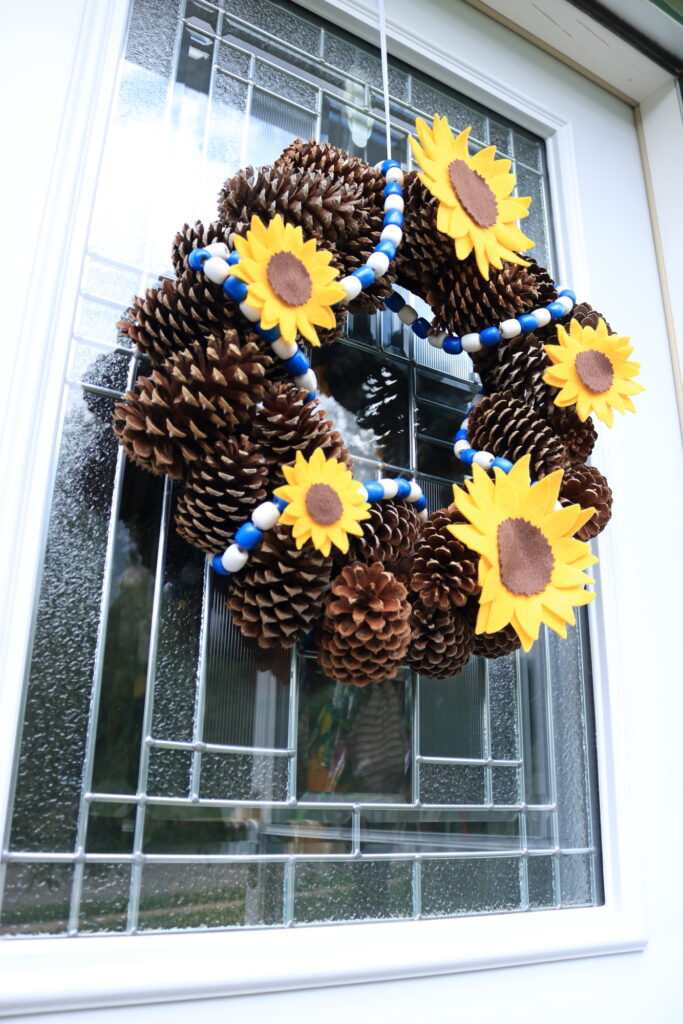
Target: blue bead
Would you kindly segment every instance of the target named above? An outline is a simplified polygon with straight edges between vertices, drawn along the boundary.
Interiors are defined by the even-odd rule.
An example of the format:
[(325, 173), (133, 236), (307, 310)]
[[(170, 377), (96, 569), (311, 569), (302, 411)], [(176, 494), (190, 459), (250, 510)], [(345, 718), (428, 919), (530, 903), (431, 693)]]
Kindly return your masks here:
[(561, 303), (556, 302), (552, 302), (545, 308), (550, 312), (552, 319), (560, 319), (566, 315), (566, 313)]
[(387, 159), (382, 162), (381, 167), (382, 173), (386, 174), (389, 169), (393, 167), (400, 167), (400, 163), (393, 159)]
[(271, 500), (278, 508), (281, 513), (288, 506), (288, 502), (281, 498), (273, 495)]
[(455, 438), (455, 442), (463, 440), (468, 440), (468, 434), (466, 429), (459, 429), (456, 433)]
[(411, 481), (401, 478), (397, 478), (396, 481), (398, 490), (397, 491), (397, 498), (402, 499), (407, 498), (411, 490)]
[(234, 538), (234, 543), (244, 550), (249, 551), (256, 547), (260, 542), (263, 535), (262, 531), (249, 522), (245, 522), (237, 531)]
[(210, 257), (210, 253), (204, 248), (192, 250), (188, 258), (189, 267), (194, 270), (201, 270), (204, 264)]
[(314, 391), (308, 393), (304, 399), (304, 404), (305, 404), (316, 399), (317, 399), (317, 393)]
[(246, 299), (248, 291), (247, 285), (238, 278), (231, 275), (223, 282), (223, 290), (233, 301), (240, 303)]
[(367, 500), (370, 502), (379, 501), (384, 498), (384, 488), (379, 482), (371, 481), (364, 484)]
[(405, 301), (401, 295), (397, 292), (391, 292), (393, 293), (384, 300), (386, 307), (392, 311), (397, 313), (402, 309), (405, 304)]
[(375, 280), (374, 270), (370, 267), (366, 266), (362, 266), (352, 272), (352, 276), (356, 276), (360, 280), (362, 288), (364, 289), (370, 286)]
[(390, 261), (394, 259), (396, 254), (396, 246), (389, 240), (383, 240), (379, 242), (374, 251), (384, 253), (388, 257)]
[(461, 452), (459, 456), (460, 461), (467, 466), (471, 466), (475, 456), (476, 456), (477, 452), (474, 448), (469, 448)]
[(214, 555), (211, 561), (212, 568), (219, 574), (225, 576), (231, 575), (224, 567), (222, 563), (222, 554), (218, 554)]
[(283, 365), (293, 377), (305, 374), (310, 368), (310, 364), (304, 352), (298, 351), (295, 355), (283, 361)]
[(388, 182), (384, 187), (383, 193), (385, 198), (391, 195), (402, 195), (402, 185), (398, 182)]
[(559, 294), (560, 297), (566, 297), (570, 298), (573, 303), (576, 304), (576, 294), (570, 289), (563, 289)]
[(508, 460), (504, 458), (495, 458), (492, 463), (492, 467), (500, 469), (507, 474), (511, 471), (513, 467), (513, 463)]
[(442, 347), (445, 352), (449, 354), (460, 354), (462, 351), (462, 346), (460, 338), (450, 335), (444, 338)]
[(414, 509), (419, 512), (427, 508), (427, 503), (426, 499), (423, 495), (413, 505)]
[(485, 346), (492, 346), (497, 344), (501, 338), (500, 330), (496, 327), (492, 326), (487, 328), (480, 332), (480, 341)]
[(259, 325), (261, 324), (255, 324), (254, 327), (257, 333), (265, 340), (270, 343), (277, 341), (280, 337), (280, 332), (278, 327), (276, 326), (270, 329), (266, 330)]
[(431, 326), (427, 320), (419, 316), (411, 325), (412, 330), (419, 338), (425, 339), (429, 332)]
[(539, 324), (533, 314), (522, 314), (517, 319), (523, 333), (528, 333), (538, 329)]
[(240, 262), (240, 255), (236, 250), (230, 253), (227, 261), (229, 265), (233, 266)]
[(383, 223), (384, 226), (395, 225), (402, 228), (404, 223), (404, 217), (403, 213), (397, 210), (389, 210), (384, 214)]

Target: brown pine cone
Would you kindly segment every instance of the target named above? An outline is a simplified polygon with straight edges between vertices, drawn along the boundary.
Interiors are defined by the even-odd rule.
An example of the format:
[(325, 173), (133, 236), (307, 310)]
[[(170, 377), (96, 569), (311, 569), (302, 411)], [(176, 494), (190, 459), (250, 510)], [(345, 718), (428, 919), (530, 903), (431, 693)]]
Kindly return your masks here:
[[(509, 655), (521, 647), (521, 640), (512, 626), (508, 624), (500, 630), (494, 633), (473, 633), (473, 641), (472, 654), (479, 657), (483, 657), (490, 660)], [(474, 631), (479, 610), (479, 603), (475, 600), (471, 600), (464, 609), (464, 614)]]
[(395, 571), (399, 565), (404, 569), (411, 555), (419, 534), (420, 520), (412, 505), (403, 501), (385, 500), (370, 505), (370, 518), (362, 522), (363, 533), (362, 537), (349, 536), (350, 544), (348, 555), (343, 557), (345, 562), (358, 561), (368, 564), (381, 561), (387, 569)]
[(494, 347), (476, 354), (472, 361), (488, 393), (505, 391), (534, 409), (540, 415), (547, 418), (555, 408), (553, 400), (557, 390), (548, 386), (542, 378), (551, 364), (543, 346), (554, 342), (557, 332), (552, 324), (531, 333), (520, 335), (508, 341), (502, 341)]
[(286, 148), (276, 162), (276, 166), (285, 166), (312, 174), (325, 176), (330, 175), (358, 193), (367, 204), (383, 205), (383, 190), (385, 183), (382, 173), (372, 166), (327, 142), (318, 142), (314, 139), (306, 141), (298, 139)]
[(590, 417), (582, 422), (574, 409), (570, 407), (563, 408), (555, 407), (550, 422), (551, 426), (564, 445), (570, 465), (580, 465), (585, 463), (592, 453), (597, 437), (597, 432)]
[(245, 637), (255, 640), (263, 648), (276, 646), (289, 648), (306, 635), (319, 615), (323, 597), (331, 575), (332, 559), (322, 555), (309, 543), (300, 550), (296, 548), (291, 529), (279, 525), (266, 533), (260, 545), (251, 552), (249, 560), (244, 569), (231, 578), (231, 593), (227, 602), (235, 623)]
[(410, 588), (427, 609), (437, 608), (443, 611), (463, 606), (471, 596), (481, 591), (477, 582), (478, 556), (453, 536), (447, 527), (456, 523), (465, 521), (453, 506), (433, 512), (421, 525), (419, 536), (414, 549)]
[(172, 260), (177, 276), (181, 276), (187, 268), (187, 258), (194, 249), (203, 248), (210, 244), (217, 242), (227, 242), (223, 225), (214, 222), (205, 227), (201, 221), (197, 220), (193, 226), (184, 223), (182, 230), (177, 232), (175, 238), (172, 250)]
[(442, 611), (435, 607), (427, 609), (420, 602), (416, 602), (413, 607), (410, 623), (412, 631), (410, 644), (406, 657), (407, 665), (425, 677), (439, 679), (454, 677), (460, 672), (469, 659), (473, 644), (473, 629), (463, 613), (454, 610)]
[(577, 532), (576, 537), (582, 541), (587, 541), (598, 535), (605, 527), (611, 518), (613, 498), (611, 490), (604, 476), (593, 466), (576, 465), (565, 471), (560, 492), (560, 501), (562, 505), (578, 504), (583, 508), (595, 507), (596, 511), (592, 518)]
[(560, 322), (568, 331), (571, 319), (576, 319), (582, 327), (589, 326), (596, 329), (599, 319), (605, 320), (608, 332), (610, 334), (614, 333), (602, 314), (596, 311), (587, 303), (583, 302), (575, 305), (573, 309), (567, 317), (563, 318)]
[(276, 486), (285, 479), (280, 467), (294, 463), (297, 451), (301, 451), (304, 457), (309, 459), (317, 448), (321, 448), (326, 458), (334, 458), (352, 470), (352, 459), (338, 431), (334, 429), (332, 422), (326, 419), (324, 411), (316, 401), (306, 401), (307, 392), (290, 383), (276, 383), (268, 386), (265, 391), (262, 405), (254, 416), (252, 437), (260, 446), (274, 472), (272, 487)]
[(410, 606), (405, 588), (379, 561), (369, 566), (358, 563), (346, 566), (334, 582), (326, 602), (320, 631), (318, 660), (325, 673), (335, 681), (361, 686), (394, 678), (404, 659), (410, 640)]
[(559, 468), (566, 468), (568, 461), (564, 446), (547, 422), (528, 408), (525, 403), (506, 392), (499, 392), (485, 398), (475, 408), (469, 418), (469, 440), (473, 448), (485, 451), (514, 462), (527, 454), (531, 455), (530, 469), (532, 478), (539, 479)]
[(211, 554), (220, 553), (232, 542), (234, 533), (244, 521), (248, 520), (254, 507), (266, 499), (268, 486), (268, 471), (265, 458), (256, 446), (245, 436), (220, 439), (201, 461), (193, 463), (188, 472), (187, 487), (178, 500), (175, 518), (178, 534), (194, 546)]

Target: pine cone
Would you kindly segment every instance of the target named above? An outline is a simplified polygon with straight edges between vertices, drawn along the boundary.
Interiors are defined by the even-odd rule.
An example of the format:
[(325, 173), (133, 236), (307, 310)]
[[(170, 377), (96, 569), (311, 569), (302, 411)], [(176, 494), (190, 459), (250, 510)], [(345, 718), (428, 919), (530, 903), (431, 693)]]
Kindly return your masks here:
[(308, 460), (317, 448), (321, 448), (326, 458), (335, 458), (348, 468), (352, 469), (352, 459), (339, 433), (330, 421), (325, 419), (325, 414), (316, 401), (306, 401), (308, 393), (292, 384), (271, 384), (264, 393), (262, 405), (255, 415), (252, 437), (259, 444), (269, 463), (274, 469), (273, 488), (284, 479), (280, 467), (294, 463), (297, 451), (301, 451)]
[(181, 277), (187, 268), (187, 258), (194, 249), (203, 248), (210, 244), (217, 242), (227, 242), (223, 225), (213, 222), (206, 227), (198, 219), (192, 227), (184, 223), (182, 230), (176, 233), (172, 251), (172, 260), (177, 276)]
[(566, 467), (568, 460), (564, 446), (548, 424), (540, 417), (529, 409), (524, 402), (514, 397), (509, 392), (499, 392), (485, 398), (472, 412), (469, 419), (469, 439), (473, 448), (487, 451), (497, 457), (502, 457), (514, 462), (526, 454), (531, 454), (530, 472), (533, 478), (539, 479), (557, 469)]
[(232, 590), (227, 602), (235, 623), (245, 637), (256, 640), (259, 646), (264, 648), (276, 646), (290, 648), (307, 634), (319, 614), (322, 601), (332, 570), (332, 559), (321, 555), (310, 543), (297, 550), (290, 528), (277, 526), (265, 534), (261, 544), (252, 552), (245, 568), (231, 579)]
[(590, 417), (582, 422), (574, 409), (570, 407), (563, 408), (555, 407), (551, 420), (551, 426), (564, 445), (570, 465), (584, 464), (591, 454), (597, 439), (597, 432)]
[(575, 319), (579, 322), (580, 326), (589, 326), (596, 329), (599, 319), (605, 320), (608, 332), (610, 334), (614, 333), (602, 314), (594, 310), (589, 304), (584, 302), (576, 305), (567, 317), (563, 318), (560, 322), (568, 331), (571, 320)]
[(464, 614), (473, 630), (473, 641), (472, 654), (479, 657), (483, 657), (490, 660), (509, 655), (521, 647), (521, 640), (511, 624), (494, 633), (474, 633), (479, 609), (479, 602), (473, 599), (465, 607)]
[(453, 610), (442, 611), (434, 607), (428, 610), (418, 601), (413, 607), (410, 623), (412, 631), (410, 644), (405, 661), (413, 669), (428, 678), (442, 679), (456, 676), (466, 664), (472, 650), (474, 633), (470, 624), (462, 613)]
[(401, 564), (404, 569), (403, 561), (410, 558), (419, 533), (420, 520), (412, 505), (402, 501), (384, 500), (370, 505), (370, 518), (362, 523), (363, 533), (362, 537), (350, 537), (349, 554), (343, 557), (345, 561), (360, 561), (366, 564), (382, 562), (386, 568), (393, 571)]
[(446, 526), (465, 521), (452, 506), (431, 513), (426, 521), (421, 525), (419, 537), (415, 545), (410, 585), (412, 591), (427, 609), (437, 608), (443, 611), (464, 605), (469, 597), (481, 591), (477, 582), (478, 556), (467, 548), (448, 531)]
[(313, 174), (325, 176), (329, 175), (343, 182), (348, 187), (358, 191), (364, 202), (381, 206), (383, 202), (383, 190), (385, 182), (382, 174), (371, 165), (326, 142), (320, 143), (313, 139), (306, 141), (299, 139), (286, 148), (276, 162), (276, 167), (288, 167)]
[(605, 527), (611, 518), (613, 498), (611, 490), (604, 476), (593, 466), (576, 465), (565, 471), (560, 494), (560, 501), (562, 505), (578, 504), (583, 508), (595, 507), (596, 511), (592, 518), (577, 532), (576, 537), (582, 541), (587, 541), (598, 535)]
[(187, 486), (178, 501), (175, 519), (179, 535), (192, 545), (211, 554), (220, 553), (232, 542), (234, 532), (244, 521), (248, 520), (254, 507), (267, 498), (268, 476), (265, 458), (255, 445), (244, 435), (217, 441), (203, 460), (193, 463), (188, 473)]
[(547, 418), (555, 408), (554, 397), (557, 392), (542, 380), (551, 363), (544, 350), (544, 345), (555, 342), (556, 334), (554, 324), (504, 342), (486, 351), (482, 349), (483, 358), (478, 358), (482, 353), (477, 353), (473, 359), (475, 369), (480, 376), (488, 393), (505, 391), (534, 409), (541, 416)]
[(346, 566), (334, 582), (327, 600), (320, 631), (318, 661), (327, 675), (339, 682), (361, 686), (394, 678), (404, 659), (410, 639), (410, 608), (405, 587), (389, 572), (385, 571), (381, 563), (376, 562), (369, 566), (358, 563)]

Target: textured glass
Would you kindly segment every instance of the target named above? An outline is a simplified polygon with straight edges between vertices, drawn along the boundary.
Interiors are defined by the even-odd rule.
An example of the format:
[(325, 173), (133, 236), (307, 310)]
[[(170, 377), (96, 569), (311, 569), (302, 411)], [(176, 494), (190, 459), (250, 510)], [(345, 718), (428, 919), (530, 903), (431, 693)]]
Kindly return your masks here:
[(63, 864), (10, 864), (6, 868), (5, 888), (0, 919), (0, 934), (10, 935), (63, 933), (67, 930), (69, 917), (71, 886), (73, 866)]
[(508, 158), (512, 156), (512, 134), (509, 128), (501, 125), (490, 118), (489, 123), (489, 136), (488, 140), (490, 145), (495, 145), (500, 154)]
[(166, 797), (180, 796), (185, 797), (190, 795), (190, 775), (193, 758), (192, 752), (185, 750), (158, 748), (151, 748), (149, 755), (147, 786), (147, 791), (150, 795)]
[(249, 162), (256, 166), (272, 163), (295, 138), (307, 139), (315, 134), (315, 114), (303, 111), (298, 107), (255, 88), (252, 100), (248, 145)]
[(140, 276), (137, 272), (113, 263), (92, 256), (88, 257), (84, 286), (85, 290), (91, 293), (116, 302), (128, 304), (138, 289)]
[(522, 798), (521, 783), (521, 772), (516, 768), (499, 766), (491, 769), (492, 798), (494, 805), (517, 804)]
[(89, 298), (84, 298), (80, 301), (76, 319), (76, 331), (80, 334), (101, 342), (116, 344), (118, 340), (118, 331), (116, 323), (124, 313), (125, 307), (123, 303), (119, 306)]
[(118, 932), (126, 930), (131, 869), (129, 864), (85, 864), (83, 871), (79, 924), (79, 928), (83, 933), (96, 932)]
[(390, 811), (372, 810), (362, 814), (360, 839), (362, 853), (386, 853), (407, 854), (513, 850), (520, 848), (518, 816), (512, 813), (435, 811), (423, 810)]
[(422, 916), (436, 917), (478, 912), (488, 912), (517, 909), (520, 905), (520, 861), (516, 858), (503, 857), (447, 860), (426, 860), (422, 865)]
[[(126, 390), (131, 364), (131, 356), (125, 353), (114, 351), (106, 347), (86, 342), (75, 342), (72, 349), (72, 360), (68, 378), (89, 385), (114, 391), (120, 393)], [(88, 399), (91, 403), (97, 400), (95, 394), (91, 392)]]
[(552, 265), (549, 247), (546, 241), (548, 234), (547, 217), (545, 192), (541, 176), (520, 165), (516, 168), (517, 178), (516, 194), (522, 196), (532, 196), (533, 200), (530, 207), (528, 216), (519, 223), (524, 234), (533, 240), (535, 244), (529, 256), (541, 266), (548, 268), (552, 274)]
[(239, 168), (244, 144), (245, 128), (245, 117), (248, 99), (248, 86), (243, 82), (237, 80), (217, 69), (215, 74), (211, 109), (209, 118), (208, 141), (208, 156), (215, 168), (217, 182), (227, 177)]
[(136, 803), (128, 802), (92, 801), (89, 806), (85, 849), (87, 853), (105, 853), (132, 854), (136, 811)]
[(317, 101), (318, 91), (315, 87), (302, 82), (300, 78), (295, 77), (267, 62), (256, 59), (254, 80), (259, 85), (267, 88), (283, 98), (291, 100), (306, 107), (315, 109)]
[(424, 804), (474, 804), (479, 805), (485, 803), (485, 771), (484, 767), (447, 764), (424, 763), (420, 764), (420, 798)]
[(229, 14), (233, 14), (238, 18), (265, 31), (279, 40), (283, 40), (309, 54), (316, 55), (320, 52), (321, 30), (304, 17), (298, 17), (289, 9), (284, 9), (282, 5), (268, 2), (268, 0), (218, 0), (226, 12), (226, 20), (229, 20)]
[(282, 801), (287, 800), (288, 786), (288, 760), (283, 757), (271, 757), (263, 755), (231, 754), (206, 752), (201, 755), (201, 772), (200, 795), (208, 799), (224, 799)]
[(412, 865), (408, 862), (369, 861), (358, 863), (308, 863), (297, 866), (295, 886), (295, 919), (297, 923), (324, 921), (377, 920), (410, 916), (412, 901)]
[(451, 128), (455, 131), (461, 131), (470, 126), (472, 127), (471, 137), (473, 141), (485, 142), (486, 138), (486, 117), (474, 109), (442, 91), (434, 88), (415, 76), (412, 80), (412, 90), (411, 101), (420, 114), (430, 120), (435, 112), (448, 117)]
[(519, 652), (519, 674), (522, 697), (521, 704), (521, 729), (524, 754), (524, 776), (526, 801), (530, 804), (546, 804), (552, 800), (550, 766), (547, 678), (545, 656), (545, 634), (543, 630), (529, 653)]
[[(324, 51), (324, 58), (328, 63), (344, 72), (344, 74), (356, 79), (361, 83), (381, 88), (382, 84), (381, 62), (378, 57), (360, 48), (353, 43), (327, 32), (325, 36)], [(400, 99), (408, 99), (408, 76), (402, 71), (396, 68), (389, 68), (389, 91), (391, 96)]]
[(528, 892), (529, 906), (533, 908), (553, 907), (555, 903), (555, 862), (553, 857), (528, 857), (527, 864)]
[(519, 710), (517, 698), (517, 681), (516, 664), (514, 655), (490, 660), (487, 663), (489, 694), (490, 731), (491, 741), (491, 753), (494, 758), (505, 760), (513, 760), (519, 758)]
[(522, 163), (535, 170), (542, 171), (542, 146), (538, 140), (529, 139), (517, 132), (514, 133), (514, 154), (517, 161)]
[(420, 685), (420, 748), (423, 755), (440, 757), (481, 758), (484, 754), (484, 737), (485, 665), (481, 660), (471, 659), (455, 679), (433, 680), (422, 678)]
[(577, 854), (560, 856), (560, 881), (561, 901), (563, 906), (576, 906), (589, 905), (594, 902), (592, 878), (593, 872), (593, 859), (591, 855)]

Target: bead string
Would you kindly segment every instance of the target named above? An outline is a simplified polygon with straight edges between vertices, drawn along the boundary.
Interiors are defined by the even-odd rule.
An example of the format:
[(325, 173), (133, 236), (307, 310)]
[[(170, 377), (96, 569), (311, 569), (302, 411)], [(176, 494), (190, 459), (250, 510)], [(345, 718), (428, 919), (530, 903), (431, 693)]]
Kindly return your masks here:
[(510, 472), (513, 467), (513, 463), (505, 458), (496, 457), (491, 453), (474, 449), (469, 442), (468, 435), (469, 417), (478, 404), (486, 397), (483, 390), (474, 396), (470, 405), (467, 409), (463, 420), (455, 436), (454, 449), (455, 455), (464, 465), (469, 466), (475, 464), (488, 471), (493, 468), (499, 468), (506, 474)]
[[(214, 570), (221, 575), (230, 575), (240, 571), (248, 561), (250, 551), (257, 547), (261, 541), (264, 533), (276, 525), (288, 503), (280, 498), (273, 496), (271, 500), (262, 503), (253, 510), (250, 521), (243, 523), (236, 532), (232, 544), (221, 554), (217, 554), (212, 557), (211, 563)], [(413, 504), (422, 522), (427, 518), (427, 504), (421, 489), (417, 483), (403, 478), (396, 478), (362, 483), (368, 503), (396, 498)]]

